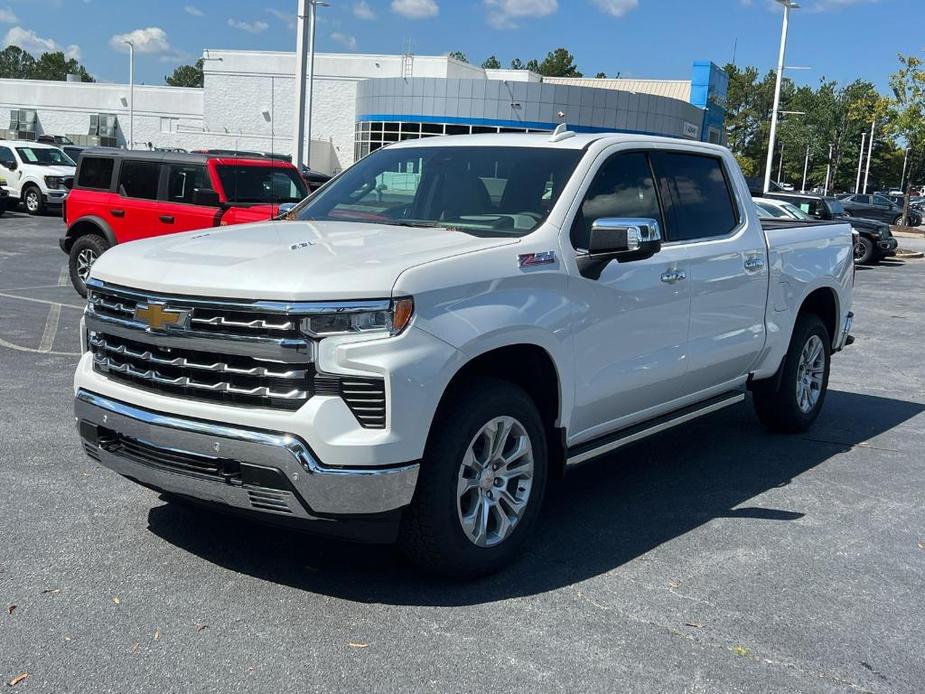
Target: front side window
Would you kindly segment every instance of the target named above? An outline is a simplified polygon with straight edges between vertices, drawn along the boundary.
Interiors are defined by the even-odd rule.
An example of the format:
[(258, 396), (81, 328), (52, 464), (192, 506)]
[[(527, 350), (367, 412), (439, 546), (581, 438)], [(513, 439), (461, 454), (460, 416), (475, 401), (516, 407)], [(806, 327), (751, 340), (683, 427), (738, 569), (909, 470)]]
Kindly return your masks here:
[(579, 150), (525, 147), (434, 146), (435, 147), (382, 148), (356, 164), (324, 188), (299, 211), (299, 219), (306, 220), (346, 221), (401, 225), (412, 227), (441, 227), (483, 236), (523, 236), (537, 228), (548, 216), (582, 155)]
[(61, 150), (56, 148), (46, 148), (18, 147), (17, 151), (22, 161), (26, 163), (42, 166), (76, 166), (76, 163)]
[(169, 167), (167, 190), (167, 199), (171, 202), (193, 204), (193, 193), (195, 189), (209, 188), (209, 181), (205, 167), (200, 165), (184, 165), (174, 164)]
[(228, 201), (232, 203), (251, 204), (267, 204), (298, 203), (307, 196), (308, 192), (303, 181), (294, 168), (277, 168), (268, 166), (238, 165), (217, 165), (218, 176)]
[(874, 204), (889, 207), (893, 206), (893, 202), (889, 199), (883, 196), (874, 196), (873, 198)]
[(17, 161), (13, 152), (10, 148), (6, 147), (0, 147), (0, 164), (16, 164)]
[(840, 200), (831, 199), (827, 201), (827, 203), (830, 211), (833, 216), (844, 216), (846, 213), (844, 206)]
[(79, 188), (95, 189), (100, 190), (109, 190), (112, 182), (112, 177), (114, 166), (114, 160), (110, 158), (92, 157), (84, 157), (80, 167), (77, 184)]
[(125, 197), (155, 200), (157, 198), (160, 169), (160, 165), (155, 162), (131, 161), (123, 161), (119, 178), (119, 194)]
[(729, 185), (720, 159), (703, 155), (657, 152), (653, 157), (655, 172), (660, 182), (670, 194), (672, 203), (672, 227), (668, 238), (673, 241), (693, 240), (724, 236), (730, 233), (738, 225), (738, 216)]
[(647, 156), (643, 153), (614, 154), (598, 170), (587, 192), (573, 224), (571, 235), (573, 248), (588, 250), (592, 225), (595, 220), (606, 218), (641, 218), (656, 219), (662, 227), (662, 219), (654, 181)]

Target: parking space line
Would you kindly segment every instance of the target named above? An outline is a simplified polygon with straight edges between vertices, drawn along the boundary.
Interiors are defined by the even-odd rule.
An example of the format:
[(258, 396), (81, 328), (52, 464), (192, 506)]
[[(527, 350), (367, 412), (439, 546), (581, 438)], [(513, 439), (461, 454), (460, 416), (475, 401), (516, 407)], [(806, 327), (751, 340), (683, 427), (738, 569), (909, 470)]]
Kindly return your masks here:
[(61, 304), (54, 304), (50, 306), (43, 333), (37, 350), (41, 353), (47, 353), (51, 351), (59, 326), (61, 311)]
[(61, 356), (73, 356), (80, 357), (81, 353), (51, 351), (41, 352), (35, 348), (23, 347), (6, 341), (0, 338), (0, 347), (3, 347), (17, 351), (29, 353), (40, 353), (44, 355)]
[(56, 302), (47, 300), (21, 296), (0, 292), (0, 297), (25, 301), (44, 304), (51, 306), (56, 306), (69, 308), (82, 311), (86, 308), (82, 305), (74, 305), (60, 302)]
[(69, 282), (70, 277), (69, 272), (69, 268), (68, 264), (63, 264), (58, 278), (57, 285), (61, 287), (66, 286)]

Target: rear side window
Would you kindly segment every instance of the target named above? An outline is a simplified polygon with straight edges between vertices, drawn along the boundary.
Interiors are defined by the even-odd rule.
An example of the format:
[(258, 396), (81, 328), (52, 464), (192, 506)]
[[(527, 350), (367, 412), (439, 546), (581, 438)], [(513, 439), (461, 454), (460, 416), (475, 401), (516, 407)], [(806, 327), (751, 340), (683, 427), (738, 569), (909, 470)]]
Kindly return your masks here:
[(156, 162), (124, 161), (121, 167), (119, 179), (119, 190), (121, 196), (153, 200), (157, 198), (160, 169), (160, 165)]
[(110, 158), (84, 157), (81, 163), (77, 184), (79, 188), (102, 190), (109, 190), (111, 186), (114, 166), (114, 160)]
[(595, 220), (606, 218), (644, 218), (657, 220), (663, 226), (655, 185), (647, 157), (642, 153), (613, 154), (600, 168), (592, 181), (573, 225), (571, 238), (574, 249), (585, 249), (589, 247), (591, 228)]
[(693, 240), (724, 236), (732, 232), (738, 223), (738, 213), (733, 201), (732, 193), (720, 159), (701, 155), (674, 153), (655, 153), (653, 157), (654, 168), (661, 186), (670, 195), (672, 207), (671, 227), (669, 238), (673, 241)]
[(193, 204), (193, 193), (195, 189), (202, 189), (210, 187), (206, 170), (204, 166), (174, 164), (169, 167), (168, 178), (167, 198), (170, 202)]

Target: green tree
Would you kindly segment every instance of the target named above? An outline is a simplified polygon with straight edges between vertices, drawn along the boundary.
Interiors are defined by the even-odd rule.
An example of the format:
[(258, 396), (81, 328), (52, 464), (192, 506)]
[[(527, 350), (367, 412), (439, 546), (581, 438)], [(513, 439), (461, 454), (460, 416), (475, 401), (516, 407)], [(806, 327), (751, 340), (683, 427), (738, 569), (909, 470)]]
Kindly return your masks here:
[(605, 79), (607, 76), (605, 72), (598, 72), (595, 76), (595, 78), (600, 79)]
[(915, 56), (899, 54), (900, 68), (889, 78), (893, 96), (890, 105), (895, 131), (902, 139), (908, 151), (907, 177), (908, 189), (922, 182), (925, 177), (925, 61)]
[(203, 72), (204, 60), (199, 58), (194, 65), (184, 65), (177, 67), (171, 75), (165, 77), (165, 83), (169, 86), (202, 88), (204, 85), (204, 74)]
[(11, 45), (0, 51), (0, 78), (24, 79), (28, 79), (33, 71), (35, 63), (34, 57), (30, 54), (17, 46)]
[(492, 55), (483, 62), (481, 67), (484, 69), (501, 69), (501, 64), (496, 56)]
[(574, 57), (566, 48), (558, 48), (553, 51), (550, 51), (542, 62), (531, 60), (528, 64), (528, 68), (544, 76), (563, 77), (582, 77), (583, 75), (577, 68)]
[(514, 58), (511, 62), (510, 69), (515, 70), (521, 70), (526, 69), (526, 67), (522, 60), (518, 58)]
[(465, 53), (458, 51), (453, 51), (448, 54), (448, 58), (449, 57), (464, 63), (470, 63)]
[(81, 82), (94, 82), (95, 80), (83, 66), (75, 58), (66, 58), (63, 52), (45, 52), (36, 60), (30, 75), (30, 79), (65, 81), (69, 74), (75, 74), (79, 76)]

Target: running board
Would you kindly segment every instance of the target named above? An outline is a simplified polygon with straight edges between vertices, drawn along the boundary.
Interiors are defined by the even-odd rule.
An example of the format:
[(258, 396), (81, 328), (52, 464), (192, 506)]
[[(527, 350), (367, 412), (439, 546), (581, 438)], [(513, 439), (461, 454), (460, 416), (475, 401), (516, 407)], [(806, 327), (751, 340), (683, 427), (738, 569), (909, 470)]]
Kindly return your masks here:
[(731, 391), (662, 416), (568, 449), (566, 459), (566, 467), (573, 467), (632, 443), (743, 401), (746, 397), (744, 391)]

